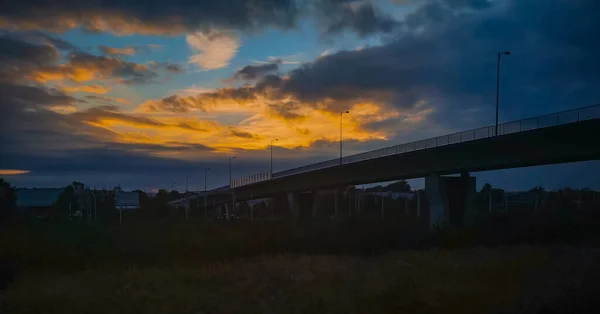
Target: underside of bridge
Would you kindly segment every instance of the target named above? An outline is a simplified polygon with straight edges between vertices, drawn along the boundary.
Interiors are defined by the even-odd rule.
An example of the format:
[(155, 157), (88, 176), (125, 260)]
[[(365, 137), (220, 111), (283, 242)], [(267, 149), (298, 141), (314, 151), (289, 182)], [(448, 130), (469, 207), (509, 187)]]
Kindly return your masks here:
[[(258, 198), (272, 198), (271, 206), (288, 209), (291, 216), (297, 219), (302, 219), (319, 216), (319, 213), (330, 211), (327, 215), (335, 216), (342, 202), (350, 196), (343, 195), (344, 187), (362, 184), (417, 178), (426, 178), (426, 194), (430, 204), (429, 226), (453, 224), (461, 225), (471, 214), (471, 204), (475, 189), (475, 178), (467, 175), (474, 172), (591, 160), (600, 160), (600, 143), (598, 139), (600, 132), (600, 119), (591, 120), (522, 132), (404, 153), (379, 157), (357, 162), (280, 177), (276, 176), (272, 179), (223, 191), (213, 197), (231, 204)], [(445, 177), (454, 174), (463, 174), (459, 177)]]

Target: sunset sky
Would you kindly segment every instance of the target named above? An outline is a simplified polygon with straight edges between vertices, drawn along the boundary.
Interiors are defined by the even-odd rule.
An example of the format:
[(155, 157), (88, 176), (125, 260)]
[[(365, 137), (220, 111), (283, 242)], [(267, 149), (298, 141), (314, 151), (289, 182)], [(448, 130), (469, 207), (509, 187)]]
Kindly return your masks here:
[[(345, 155), (493, 124), (495, 116), (496, 56), (499, 51), (512, 51), (512, 55), (503, 59), (500, 121), (507, 121), (600, 103), (600, 18), (600, 1), (590, 0), (320, 0), (203, 0), (138, 1), (128, 0), (56, 1), (20, 0), (0, 3), (0, 175), (19, 187), (55, 187), (79, 180), (91, 186), (110, 188), (118, 183), (127, 189), (184, 188), (185, 176), (190, 175), (190, 190), (203, 189), (203, 169), (210, 166), (209, 189), (228, 183), (228, 158), (234, 155), (234, 178), (269, 170), (269, 145), (274, 138), (275, 171), (334, 158), (339, 155), (339, 112), (351, 111), (343, 117)], [(600, 187), (595, 162), (517, 170), (508, 170), (477, 174), (479, 186), (486, 181), (516, 189), (535, 185)]]

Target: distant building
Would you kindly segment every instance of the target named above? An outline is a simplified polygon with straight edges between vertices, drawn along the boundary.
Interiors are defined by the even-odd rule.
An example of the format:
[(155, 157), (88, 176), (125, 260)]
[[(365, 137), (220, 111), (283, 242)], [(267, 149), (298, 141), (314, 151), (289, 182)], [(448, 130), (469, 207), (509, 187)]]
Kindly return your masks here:
[(115, 206), (117, 210), (127, 210), (129, 211), (141, 208), (140, 207), (140, 198), (138, 192), (117, 192), (115, 198)]
[(62, 188), (35, 188), (31, 189), (17, 189), (16, 192), (17, 199), (16, 202), (18, 208), (22, 210), (50, 208), (57, 202), (60, 195), (63, 190)]

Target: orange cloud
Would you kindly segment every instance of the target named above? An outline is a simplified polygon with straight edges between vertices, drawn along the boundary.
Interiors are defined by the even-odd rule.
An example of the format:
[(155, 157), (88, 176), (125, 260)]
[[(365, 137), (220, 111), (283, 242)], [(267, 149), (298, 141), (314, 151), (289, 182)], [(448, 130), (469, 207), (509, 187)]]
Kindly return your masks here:
[(124, 55), (133, 56), (137, 51), (137, 49), (133, 47), (119, 48), (104, 46), (100, 46), (99, 48), (101, 52), (105, 54), (116, 55)]
[(80, 92), (84, 92), (96, 94), (105, 94), (111, 90), (111, 88), (110, 87), (106, 87), (98, 84), (94, 84), (92, 85), (73, 86), (71, 87), (62, 87), (63, 91), (71, 93)]
[[(37, 71), (32, 72), (27, 77), (41, 83), (46, 83), (52, 81), (70, 80), (76, 82), (85, 82), (98, 79), (106, 80), (113, 79), (120, 83), (129, 84), (139, 84), (151, 82), (158, 74), (145, 65), (124, 61), (120, 59), (103, 56), (97, 56), (81, 52), (71, 53), (68, 61), (63, 64), (43, 67)], [(169, 63), (162, 65), (155, 65), (155, 67), (168, 67)]]
[(5, 176), (14, 175), (26, 174), (30, 172), (29, 170), (24, 170), (6, 169), (0, 169), (0, 175), (7, 175)]

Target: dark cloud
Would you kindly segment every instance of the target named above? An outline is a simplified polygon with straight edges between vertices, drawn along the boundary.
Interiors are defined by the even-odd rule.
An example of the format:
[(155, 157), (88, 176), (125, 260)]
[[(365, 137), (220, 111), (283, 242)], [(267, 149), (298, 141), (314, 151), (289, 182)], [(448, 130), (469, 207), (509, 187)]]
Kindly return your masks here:
[(73, 113), (69, 115), (79, 121), (100, 124), (105, 120), (116, 120), (124, 123), (128, 123), (141, 126), (160, 128), (178, 128), (198, 132), (208, 132), (206, 129), (197, 127), (189, 123), (184, 122), (180, 122), (173, 124), (169, 124), (137, 114), (121, 112), (117, 106), (113, 105), (107, 105), (103, 106), (98, 106), (90, 108), (86, 110)]
[(157, 100), (151, 100), (144, 103), (140, 106), (140, 110), (147, 112), (178, 112), (183, 113), (188, 112), (192, 109), (197, 109), (205, 112), (210, 107), (218, 104), (222, 101), (233, 101), (242, 104), (256, 100), (258, 95), (255, 87), (249, 86), (243, 86), (245, 87), (233, 88), (229, 87), (218, 90), (214, 92), (208, 92), (192, 96), (182, 97), (174, 95)]
[(9, 82), (22, 81), (24, 77), (41, 67), (51, 64), (59, 59), (59, 52), (53, 47), (46, 44), (42, 45), (34, 44), (20, 40), (6, 33), (0, 33), (0, 82)]
[(118, 48), (102, 45), (97, 48), (104, 54), (107, 55), (119, 56), (120, 55), (126, 55), (131, 56), (136, 54), (140, 52), (140, 50), (136, 47), (132, 47)]
[(306, 116), (299, 114), (293, 111), (300, 109), (301, 105), (297, 103), (293, 102), (281, 102), (283, 103), (271, 104), (268, 105), (268, 111), (271, 115), (282, 119), (286, 121), (299, 121), (307, 118)]
[(95, 126), (90, 123), (99, 123), (104, 119), (118, 120), (157, 128), (166, 127), (175, 127), (202, 132), (206, 131), (184, 122), (171, 125), (167, 125), (155, 120), (119, 112), (117, 107), (113, 105), (99, 106), (71, 114), (60, 114), (50, 110), (56, 105), (69, 105), (77, 100), (56, 90), (35, 86), (29, 86), (0, 84), (0, 124), (0, 164), (4, 167), (32, 170), (33, 182), (37, 182), (35, 176), (51, 175), (56, 179), (68, 174), (96, 173), (95, 180), (99, 180), (97, 176), (109, 173), (139, 173), (145, 171), (165, 171), (169, 169), (180, 169), (184, 164), (190, 166), (191, 162), (155, 157), (154, 154), (171, 152), (210, 153), (212, 149), (201, 144), (170, 142), (158, 144), (138, 143), (115, 143), (121, 136), (107, 129)]
[(29, 41), (36, 42), (43, 42), (52, 46), (60, 50), (79, 50), (79, 48), (69, 42), (59, 38), (50, 35), (40, 31), (32, 31), (26, 32), (16, 34), (21, 38)]
[(249, 139), (258, 139), (259, 137), (258, 135), (248, 132), (240, 130), (236, 130), (232, 129), (230, 130), (230, 134), (236, 137), (244, 138)]
[(0, 83), (0, 95), (2, 95), (2, 106), (10, 106), (17, 107), (22, 110), (27, 109), (35, 110), (44, 107), (61, 104), (66, 105), (71, 104), (76, 100), (72, 97), (64, 94), (58, 90), (50, 88), (44, 88), (35, 86)]
[[(33, 81), (44, 82), (57, 80), (88, 81), (95, 79), (115, 79), (124, 84), (147, 84), (155, 82), (158, 77), (157, 71), (164, 70), (174, 73), (181, 73), (182, 69), (176, 64), (153, 62), (148, 66), (105, 56), (98, 56), (86, 53), (76, 49), (66, 42), (62, 42), (40, 32), (27, 32), (22, 34), (21, 38), (17, 36), (19, 33), (0, 32), (0, 82), (20, 82)], [(65, 62), (61, 63), (60, 52), (55, 48), (59, 46), (63, 49), (68, 47), (72, 49)], [(28, 40), (35, 40), (42, 42), (42, 44), (34, 43)]]
[(243, 30), (250, 30), (272, 25), (285, 28), (293, 26), (300, 9), (294, 0), (274, 0), (254, 1), (250, 0), (210, 1), (182, 0), (141, 2), (130, 0), (92, 0), (80, 2), (67, 0), (61, 0), (50, 2), (39, 0), (25, 0), (3, 3), (0, 15), (0, 25), (10, 25), (28, 29), (33, 28), (54, 31), (62, 31), (79, 25), (90, 32), (107, 31), (124, 34), (138, 33), (151, 34), (171, 34), (216, 28)]
[(353, 0), (231, 0), (226, 2), (214, 0), (196, 1), (192, 0), (153, 1), (143, 3), (131, 0), (89, 0), (80, 3), (68, 0), (60, 0), (50, 3), (40, 0), (10, 1), (3, 5), (0, 15), (0, 27), (15, 27), (23, 29), (40, 29), (57, 32), (79, 27), (90, 32), (112, 32), (118, 34), (175, 34), (224, 29), (246, 32), (253, 32), (271, 26), (285, 29), (294, 27), (300, 17), (315, 17), (323, 27), (326, 34), (332, 34), (347, 30), (353, 31), (362, 37), (380, 32), (389, 33), (395, 30), (401, 23), (374, 6), (370, 0), (357, 1)]
[(81, 69), (96, 70), (99, 74), (105, 78), (114, 77), (120, 78), (121, 82), (125, 84), (140, 84), (152, 82), (152, 80), (156, 78), (157, 74), (149, 70), (146, 66), (130, 62), (126, 62), (118, 59), (92, 55), (85, 53), (75, 53), (70, 56), (69, 65), (74, 69)]
[(254, 80), (262, 77), (267, 74), (279, 71), (279, 65), (282, 61), (279, 59), (273, 62), (264, 64), (254, 65), (250, 65), (246, 66), (239, 70), (233, 75), (232, 79), (237, 80)]
[(317, 6), (320, 8), (319, 12), (323, 15), (320, 20), (324, 25), (326, 34), (335, 34), (347, 30), (352, 31), (362, 38), (377, 33), (392, 33), (402, 24), (392, 17), (381, 12), (374, 7), (372, 2), (368, 1), (340, 0), (326, 0), (318, 2)]
[(158, 100), (154, 100), (148, 101), (142, 104), (141, 107), (144, 111), (149, 112), (168, 112), (185, 113), (190, 111), (190, 109), (195, 108), (205, 111), (206, 109), (202, 104), (198, 102), (196, 97), (189, 96), (187, 97), (181, 97), (174, 95)]
[(600, 60), (596, 55), (600, 47), (600, 20), (596, 18), (595, 12), (600, 12), (600, 2), (588, 1), (535, 0), (526, 2), (513, 0), (497, 6), (478, 1), (429, 1), (406, 18), (411, 24), (393, 40), (380, 45), (352, 51), (344, 51), (321, 57), (290, 72), (285, 79), (281, 76), (267, 75), (254, 86), (223, 89), (213, 93), (223, 98), (243, 95), (243, 99), (254, 99), (259, 95), (273, 101), (291, 99), (323, 109), (338, 112), (354, 103), (373, 102), (405, 110), (411, 110), (422, 103), (435, 109), (433, 117), (440, 123), (452, 128), (465, 128), (483, 126), (493, 121), (497, 52), (511, 50), (514, 54), (504, 59), (502, 67), (501, 120), (514, 119), (597, 103), (600, 95), (595, 87), (600, 83)]
[(183, 68), (179, 65), (175, 64), (167, 64), (165, 67), (166, 70), (173, 73), (182, 73), (184, 72)]
[[(85, 98), (91, 101), (98, 102), (96, 103), (101, 103), (113, 105), (117, 103), (118, 101), (115, 99), (111, 97), (98, 95), (86, 95)], [(118, 110), (118, 109), (115, 105), (114, 110)]]
[(129, 46), (122, 48), (115, 47), (111, 47), (104, 45), (97, 46), (100, 52), (106, 55), (117, 56), (132, 56), (137, 54), (146, 53), (150, 53), (154, 49), (160, 48), (160, 45), (150, 44), (149, 45), (137, 46)]

